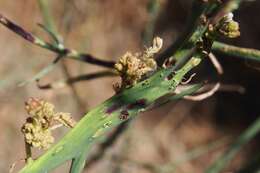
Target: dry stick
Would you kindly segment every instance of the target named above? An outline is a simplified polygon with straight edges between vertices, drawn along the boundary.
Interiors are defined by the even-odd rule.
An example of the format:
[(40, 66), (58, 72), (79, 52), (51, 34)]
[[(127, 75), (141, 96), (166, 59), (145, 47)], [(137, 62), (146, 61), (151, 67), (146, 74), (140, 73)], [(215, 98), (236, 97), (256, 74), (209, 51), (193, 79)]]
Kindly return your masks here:
[(100, 78), (103, 77), (109, 77), (117, 75), (114, 72), (110, 71), (101, 71), (99, 72), (91, 73), (68, 78), (68, 79), (58, 81), (46, 84), (43, 85), (43, 84), (38, 83), (38, 87), (41, 89), (59, 89), (76, 83), (79, 82), (87, 81)]
[(220, 87), (220, 83), (217, 83), (212, 89), (204, 93), (198, 95), (192, 96), (184, 96), (185, 99), (195, 101), (200, 101), (206, 99), (210, 97), (216, 93)]
[(216, 57), (213, 53), (210, 53), (208, 56), (208, 57), (212, 63), (218, 73), (218, 74), (222, 75), (224, 72), (223, 68), (220, 63)]
[[(240, 94), (244, 94), (245, 92), (245, 88), (243, 86), (235, 84), (223, 84), (221, 83), (219, 88), (218, 91), (223, 92), (238, 92)], [(216, 85), (214, 84), (205, 84), (205, 85), (196, 91), (198, 92), (194, 92), (194, 94), (201, 93), (205, 92), (211, 89)], [(184, 92), (182, 91), (189, 89), (187, 88), (191, 87), (191, 85), (187, 85), (183, 86), (184, 85), (177, 87), (179, 91)]]
[(73, 59), (85, 62), (91, 64), (100, 66), (108, 68), (113, 68), (115, 63), (114, 61), (108, 61), (99, 59), (89, 54), (81, 53), (77, 52), (76, 50), (65, 48), (64, 45), (61, 44), (57, 45), (51, 44), (40, 39), (29, 32), (28, 32), (19, 26), (12, 22), (8, 19), (2, 15), (0, 13), (0, 23), (5, 26), (12, 31), (31, 43), (40, 47), (47, 49), (60, 55), (62, 55), (70, 58)]

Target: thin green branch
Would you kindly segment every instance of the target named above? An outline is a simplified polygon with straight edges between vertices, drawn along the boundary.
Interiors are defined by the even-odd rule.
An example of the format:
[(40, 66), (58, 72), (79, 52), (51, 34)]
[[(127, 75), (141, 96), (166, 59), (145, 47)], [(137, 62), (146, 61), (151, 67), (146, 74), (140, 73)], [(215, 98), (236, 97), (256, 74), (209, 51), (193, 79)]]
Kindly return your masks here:
[[(197, 0), (193, 1), (192, 12), (188, 21), (187, 28), (179, 38), (163, 52), (157, 57), (157, 62), (159, 66), (163, 65), (166, 59), (167, 59), (172, 56), (172, 57), (179, 58), (175, 56), (177, 55), (179, 50), (181, 50), (189, 45), (192, 45), (191, 49), (189, 46), (189, 50), (184, 53), (188, 56), (182, 56), (185, 57), (189, 56), (190, 53), (191, 55), (194, 51), (195, 44), (198, 40), (206, 31), (209, 23), (208, 18), (207, 20), (208, 15), (212, 15), (212, 14), (215, 10), (219, 8), (220, 4), (213, 2), (208, 3), (201, 1), (195, 1)], [(186, 61), (185, 59), (184, 62)]]
[(223, 155), (218, 159), (216, 161), (206, 172), (207, 173), (218, 173), (222, 171), (230, 162), (242, 148), (242, 147), (253, 139), (260, 131), (260, 118), (257, 118), (254, 123), (245, 130), (238, 138)]
[(32, 34), (16, 24), (12, 22), (8, 19), (2, 15), (0, 13), (0, 23), (5, 26), (9, 29), (23, 38), (33, 44), (51, 51), (56, 53), (61, 56), (69, 57), (69, 58), (85, 62), (91, 64), (100, 66), (108, 68), (113, 68), (115, 63), (116, 62), (111, 61), (103, 60), (97, 58), (89, 54), (81, 53), (77, 52), (76, 50), (65, 48), (65, 46), (61, 44), (57, 45), (48, 43), (37, 37)]
[(246, 59), (251, 60), (260, 61), (260, 50), (252, 49), (248, 48), (244, 48), (231, 45), (226, 44), (224, 43), (218, 42), (214, 42), (212, 49), (215, 53), (216, 52), (229, 55), (232, 56), (238, 57), (248, 60)]
[[(235, 0), (223, 1), (224, 4), (218, 4), (217, 1), (213, 1), (210, 3), (206, 3), (202, 1), (197, 1), (195, 0), (193, 3), (193, 7), (191, 16), (188, 22), (187, 28), (179, 38), (162, 53), (157, 57), (157, 61), (159, 65), (162, 65), (166, 59), (167, 59), (171, 56), (175, 59), (180, 59), (179, 55), (178, 57), (180, 51), (184, 50), (182, 53), (182, 57), (189, 57), (189, 54), (192, 54), (194, 50), (193, 49), (195, 45), (195, 44), (202, 36), (207, 30), (209, 24), (214, 24), (221, 18), (228, 13), (233, 11), (237, 9), (241, 3), (243, 1), (241, 0)], [(188, 56), (183, 56), (183, 54), (185, 54)], [(185, 62), (185, 58), (183, 58), (184, 60), (183, 61)]]
[(52, 15), (51, 15), (49, 7), (50, 7), (49, 5), (49, 1), (47, 0), (38, 0), (38, 4), (40, 8), (40, 10), (42, 14), (44, 22), (49, 30), (57, 36), (58, 34), (58, 32), (54, 22), (52, 18)]
[(51, 71), (53, 70), (55, 66), (59, 61), (59, 60), (63, 57), (59, 56), (55, 58), (54, 61), (49, 64), (39, 72), (30, 79), (24, 81), (18, 84), (18, 86), (22, 87), (23, 86), (27, 84), (35, 81), (39, 81), (40, 79), (46, 75)]

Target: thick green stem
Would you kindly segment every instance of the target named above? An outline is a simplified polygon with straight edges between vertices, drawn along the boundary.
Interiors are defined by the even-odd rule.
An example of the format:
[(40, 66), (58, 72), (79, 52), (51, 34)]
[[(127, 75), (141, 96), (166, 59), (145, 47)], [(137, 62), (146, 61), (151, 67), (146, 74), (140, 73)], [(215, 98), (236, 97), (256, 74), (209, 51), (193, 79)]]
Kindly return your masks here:
[(199, 64), (200, 60), (199, 53), (198, 56), (192, 58), (172, 77), (172, 69), (164, 69), (159, 71), (148, 79), (138, 84), (132, 88), (126, 90), (121, 93), (116, 95), (88, 113), (61, 141), (49, 150), (42, 156), (31, 164), (24, 167), (21, 171), (21, 173), (29, 173), (33, 172), (42, 173), (49, 171), (68, 160), (75, 158), (101, 136), (109, 129), (125, 121), (130, 118), (135, 117), (139, 113), (145, 110), (159, 98), (164, 95), (174, 90), (181, 81), (184, 75), (194, 67)]

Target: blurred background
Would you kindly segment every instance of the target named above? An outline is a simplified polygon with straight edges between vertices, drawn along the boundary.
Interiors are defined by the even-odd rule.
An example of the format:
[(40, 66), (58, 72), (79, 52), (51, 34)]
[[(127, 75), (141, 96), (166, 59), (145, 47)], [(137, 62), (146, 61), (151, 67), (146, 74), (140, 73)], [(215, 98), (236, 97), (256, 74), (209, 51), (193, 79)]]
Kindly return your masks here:
[[(234, 57), (215, 54), (224, 69), (224, 75), (218, 75), (210, 62), (207, 60), (197, 69), (197, 73), (192, 82), (206, 80), (213, 83), (219, 81), (224, 84), (235, 85), (246, 89), (243, 94), (235, 91), (225, 92), (217, 92), (214, 96), (199, 102), (183, 100), (165, 105), (157, 109), (142, 114), (132, 121), (129, 125), (111, 146), (107, 148), (101, 158), (86, 166), (85, 172), (92, 173), (102, 172), (111, 173), (149, 173), (154, 172), (201, 173), (220, 156), (234, 139), (260, 115), (260, 68), (259, 63), (245, 60)], [(51, 0), (50, 9), (54, 17), (55, 24), (67, 47), (75, 49), (81, 52), (86, 52), (101, 58), (115, 61), (127, 51), (136, 52), (144, 49), (146, 28), (154, 25), (154, 36), (160, 36), (164, 41), (164, 50), (183, 32), (191, 7), (191, 0), (160, 0), (156, 20), (152, 21), (148, 6), (150, 0)], [(56, 89), (42, 90), (38, 88), (36, 82), (31, 82), (23, 86), (18, 86), (21, 82), (31, 79), (42, 69), (48, 65), (55, 57), (53, 53), (28, 43), (4, 27), (0, 25), (0, 147), (0, 172), (8, 172), (12, 163), (25, 157), (23, 136), (20, 129), (27, 116), (24, 107), (24, 102), (30, 97), (42, 98), (54, 104), (58, 111), (70, 112), (77, 121), (87, 112), (114, 94), (112, 84), (119, 80), (117, 77), (106, 77), (93, 80), (82, 81)], [(0, 0), (0, 13), (41, 38), (48, 40), (48, 36), (36, 24), (44, 22), (37, 0)], [(234, 14), (241, 27), (241, 37), (233, 40), (223, 40), (236, 45), (260, 49), (260, 1), (246, 1)], [(105, 70), (103, 68), (65, 58), (47, 75), (40, 80), (41, 85), (75, 76)], [(260, 155), (259, 136), (243, 148), (225, 171), (228, 172), (237, 172), (247, 164), (253, 158)], [(60, 129), (55, 133), (57, 142), (66, 133), (67, 129)], [(70, 164), (65, 164), (53, 172), (67, 172)], [(91, 153), (93, 155), (101, 149), (96, 146)], [(15, 172), (22, 167), (23, 163), (19, 162), (16, 167)], [(36, 156), (42, 151), (34, 151)]]

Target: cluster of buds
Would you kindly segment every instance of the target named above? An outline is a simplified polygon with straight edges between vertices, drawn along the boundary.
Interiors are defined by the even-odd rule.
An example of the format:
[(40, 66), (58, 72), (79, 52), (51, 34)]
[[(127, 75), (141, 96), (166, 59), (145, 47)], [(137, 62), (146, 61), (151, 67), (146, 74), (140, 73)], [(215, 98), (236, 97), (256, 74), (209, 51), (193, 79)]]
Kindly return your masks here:
[(229, 38), (235, 38), (240, 36), (239, 26), (238, 22), (237, 22), (233, 20), (233, 13), (229, 13), (223, 17), (220, 21), (217, 28), (218, 28), (219, 33)]
[(120, 76), (122, 81), (120, 86), (115, 87), (116, 92), (121, 90), (121, 89), (129, 87), (134, 85), (139, 81), (141, 80), (143, 76), (147, 76), (153, 72), (157, 69), (157, 65), (155, 60), (154, 59), (154, 54), (158, 53), (162, 47), (163, 42), (161, 38), (157, 37), (155, 38), (154, 38), (152, 47), (147, 48), (143, 53), (137, 53), (133, 54), (129, 52), (123, 55), (115, 65), (115, 69)]
[(71, 128), (75, 126), (76, 122), (71, 118), (70, 114), (66, 113), (59, 112), (55, 112), (54, 108), (55, 108), (53, 104), (46, 102), (46, 101), (33, 98), (30, 98), (26, 103), (26, 110), (30, 117), (27, 118), (26, 121), (22, 127), (22, 134), (23, 132), (25, 138), (25, 142), (31, 146), (43, 149), (48, 149), (54, 141), (54, 137), (52, 135), (51, 130), (55, 128), (52, 128), (59, 125), (62, 126), (71, 127)]

